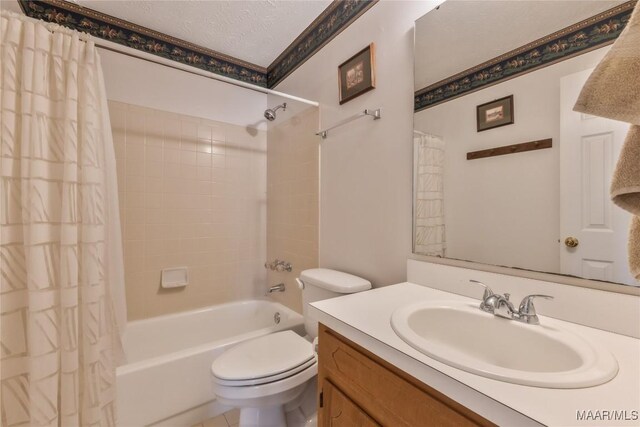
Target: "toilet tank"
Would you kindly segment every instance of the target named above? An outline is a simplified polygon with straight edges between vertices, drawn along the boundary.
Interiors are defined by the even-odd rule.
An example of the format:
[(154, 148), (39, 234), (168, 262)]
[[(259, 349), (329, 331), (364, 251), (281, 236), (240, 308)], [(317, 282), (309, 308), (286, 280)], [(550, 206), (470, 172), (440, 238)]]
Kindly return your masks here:
[(307, 334), (312, 338), (317, 337), (318, 331), (318, 320), (314, 317), (309, 315), (308, 304), (317, 301), (333, 298), (339, 296), (363, 291), (371, 289), (371, 283), (360, 277), (346, 273), (334, 270), (322, 268), (303, 270), (299, 277), (299, 284), (302, 288), (303, 313)]

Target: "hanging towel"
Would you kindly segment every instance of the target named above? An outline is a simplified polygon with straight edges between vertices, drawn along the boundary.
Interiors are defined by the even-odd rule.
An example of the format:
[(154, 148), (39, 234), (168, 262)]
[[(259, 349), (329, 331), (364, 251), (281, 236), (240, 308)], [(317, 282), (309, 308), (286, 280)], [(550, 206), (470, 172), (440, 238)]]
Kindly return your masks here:
[(640, 280), (640, 217), (634, 216), (632, 219), (628, 246), (629, 260), (629, 265), (632, 276), (638, 280)]
[(636, 216), (640, 216), (640, 126), (636, 125), (632, 125), (628, 133), (618, 160), (616, 168), (613, 177), (610, 192), (613, 202), (620, 207), (628, 211)]
[(576, 111), (630, 123), (640, 125), (640, 7), (636, 5), (627, 25), (609, 51), (590, 76), (581, 92), (574, 109)]
[(629, 262), (630, 271), (635, 278), (640, 280), (640, 126), (636, 125), (632, 125), (628, 133), (625, 141), (613, 176), (611, 188), (611, 195), (613, 202), (617, 205), (633, 214), (628, 246)]
[(631, 274), (640, 281), (640, 7), (636, 4), (629, 21), (616, 41), (586, 82), (574, 107), (575, 111), (630, 123), (632, 124), (625, 140), (614, 174), (610, 192), (613, 203), (633, 214), (628, 245), (628, 260)]

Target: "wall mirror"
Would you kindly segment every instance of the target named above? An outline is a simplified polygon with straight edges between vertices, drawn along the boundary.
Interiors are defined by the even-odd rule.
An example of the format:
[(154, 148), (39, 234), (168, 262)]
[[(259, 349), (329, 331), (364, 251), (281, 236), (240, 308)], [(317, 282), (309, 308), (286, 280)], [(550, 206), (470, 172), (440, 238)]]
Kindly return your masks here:
[(609, 201), (610, 180), (628, 125), (571, 111), (586, 78), (608, 50), (630, 17), (634, 1), (472, 1), (448, 0), (416, 21), (415, 32), (414, 164), (414, 250), (416, 254), (558, 274), (640, 287), (628, 270), (626, 249), (630, 216)]

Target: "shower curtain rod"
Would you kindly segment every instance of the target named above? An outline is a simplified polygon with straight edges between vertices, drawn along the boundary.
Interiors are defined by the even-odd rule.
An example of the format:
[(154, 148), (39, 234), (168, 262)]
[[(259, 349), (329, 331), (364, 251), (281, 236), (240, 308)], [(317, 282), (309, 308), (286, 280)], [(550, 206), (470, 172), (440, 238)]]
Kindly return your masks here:
[(2, 14), (6, 16), (14, 16), (22, 20), (44, 25), (50, 32), (65, 32), (71, 34), (78, 33), (82, 41), (92, 40), (96, 46), (103, 49), (146, 61), (192, 74), (262, 93), (274, 95), (313, 106), (319, 107), (318, 102), (276, 91), (248, 83), (243, 82), (185, 65), (154, 55), (112, 42), (95, 37), (85, 33), (70, 29), (58, 24), (44, 22), (19, 13), (7, 10), (2, 10)]
[(252, 84), (239, 81), (210, 72), (196, 69), (196, 68), (181, 64), (174, 61), (144, 52), (141, 52), (134, 49), (101, 39), (93, 38), (94, 43), (100, 48), (164, 66), (219, 81), (236, 86), (266, 94), (270, 94), (291, 100), (318, 107), (318, 102), (295, 96), (285, 93), (265, 88)]

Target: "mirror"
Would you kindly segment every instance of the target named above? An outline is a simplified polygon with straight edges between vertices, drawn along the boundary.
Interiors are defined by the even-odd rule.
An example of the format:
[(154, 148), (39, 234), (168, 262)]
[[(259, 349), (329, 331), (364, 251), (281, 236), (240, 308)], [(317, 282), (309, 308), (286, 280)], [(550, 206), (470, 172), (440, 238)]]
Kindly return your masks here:
[(472, 1), (448, 0), (416, 21), (415, 34), (414, 165), (414, 253), (419, 254), (639, 286), (629, 272), (626, 252), (630, 215), (612, 204), (609, 197), (610, 181), (628, 124), (572, 112), (572, 108), (587, 77), (609, 49), (629, 19), (634, 3), (617, 1)]

